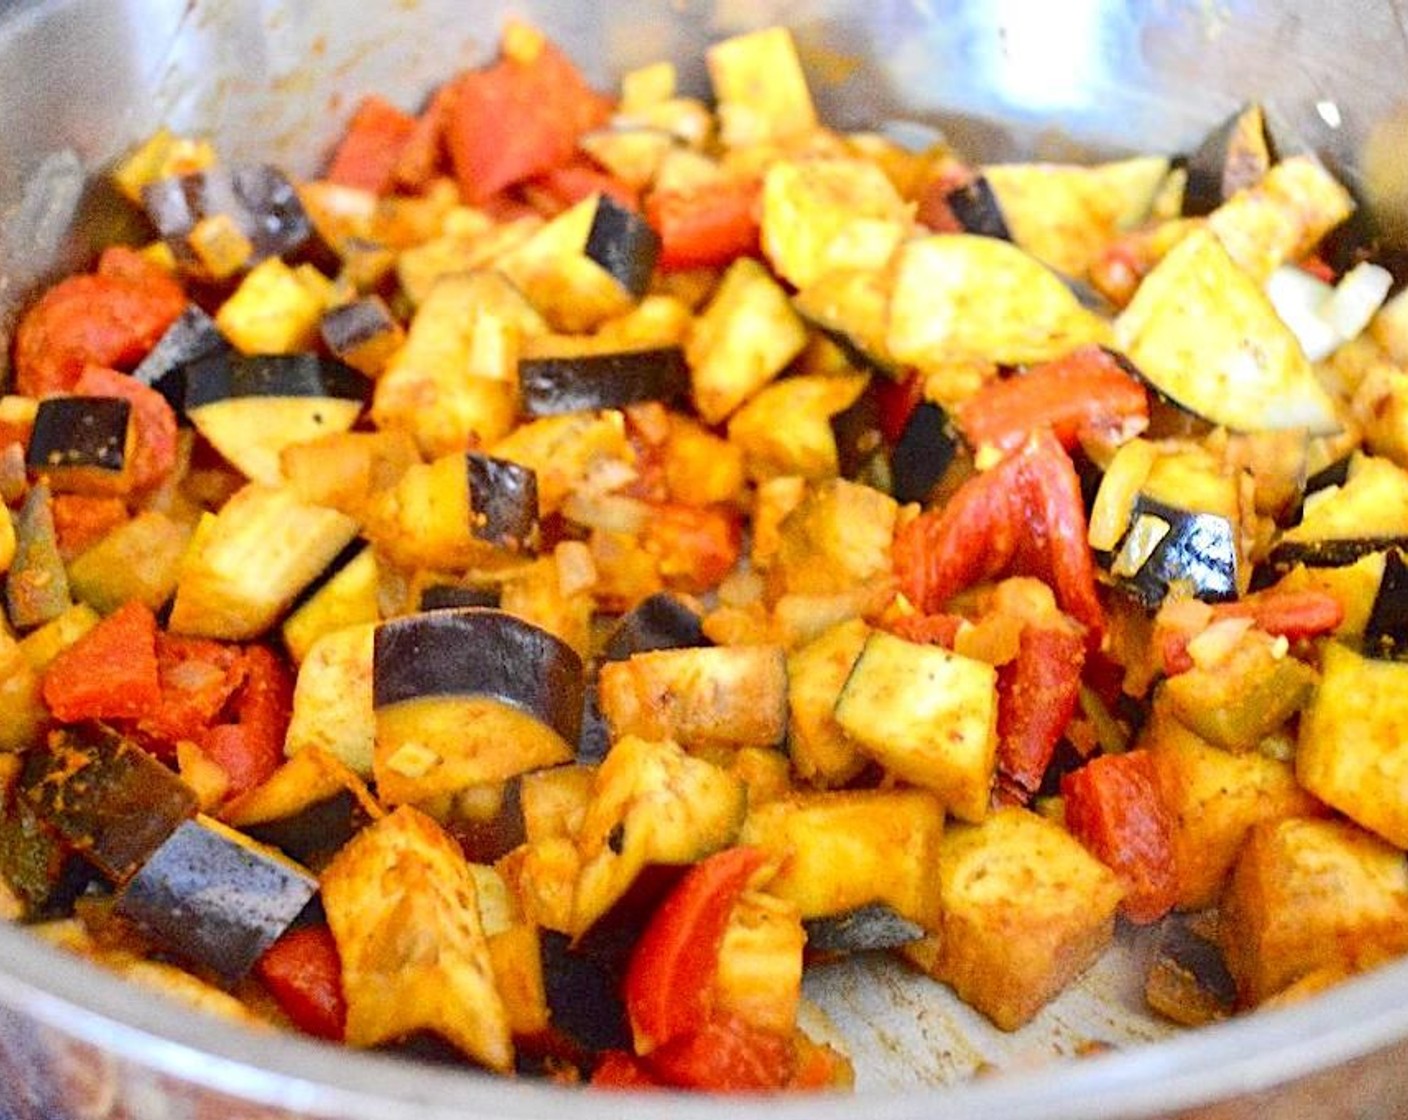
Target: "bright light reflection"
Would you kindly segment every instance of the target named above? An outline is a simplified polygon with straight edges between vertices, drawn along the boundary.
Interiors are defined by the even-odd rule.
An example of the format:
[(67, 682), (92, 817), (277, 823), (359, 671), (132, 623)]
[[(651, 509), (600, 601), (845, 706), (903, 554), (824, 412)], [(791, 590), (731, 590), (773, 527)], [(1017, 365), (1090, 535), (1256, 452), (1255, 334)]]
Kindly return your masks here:
[(1103, 10), (1108, 16), (1108, 5), (1099, 0), (990, 0), (989, 12), (997, 33), (993, 58), (987, 59), (991, 84), (1014, 108), (1033, 111), (1077, 108), (1088, 104), (1101, 85), (1100, 76), (1106, 68), (1100, 24)]

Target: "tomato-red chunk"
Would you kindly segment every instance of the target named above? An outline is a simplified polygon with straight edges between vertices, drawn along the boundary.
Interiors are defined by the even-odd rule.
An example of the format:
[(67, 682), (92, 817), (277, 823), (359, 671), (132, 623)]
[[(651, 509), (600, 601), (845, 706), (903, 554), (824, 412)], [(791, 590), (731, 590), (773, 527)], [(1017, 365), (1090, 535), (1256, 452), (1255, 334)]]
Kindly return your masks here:
[[(1337, 597), (1326, 591), (1311, 588), (1294, 590), (1272, 587), (1237, 600), (1212, 605), (1206, 615), (1208, 624), (1224, 619), (1245, 618), (1252, 620), (1253, 625), (1266, 633), (1293, 641), (1319, 637), (1333, 632), (1344, 619), (1344, 606)], [(1193, 661), (1186, 648), (1199, 631), (1188, 627), (1181, 616), (1192, 614), (1180, 604), (1177, 616), (1164, 609), (1156, 618), (1155, 639), (1165, 672), (1172, 676), (1192, 668)]]
[(723, 181), (686, 192), (674, 190), (653, 191), (646, 199), (646, 218), (661, 238), (661, 249), (657, 264), (662, 271), (726, 265), (738, 257), (756, 255), (759, 250), (760, 224), (760, 185), (753, 180)]
[(255, 966), (255, 973), (298, 1029), (313, 1036), (340, 1042), (344, 1036), (346, 1009), (341, 980), (341, 962), (335, 941), (326, 926), (304, 926), (288, 931), (266, 950)]
[(999, 670), (998, 735), (997, 765), (1002, 784), (1026, 803), (1040, 786), (1056, 746), (1076, 710), (1086, 652), (1084, 640), (1073, 628), (1026, 626), (1020, 634), (1017, 657)]
[(771, 1092), (787, 1088), (791, 1081), (796, 1057), (796, 1049), (790, 1037), (763, 1029), (735, 1016), (717, 1016), (710, 1019), (694, 1032), (674, 1039), (648, 1055), (646, 1063), (653, 1074), (671, 1086), (713, 1092)]
[(991, 446), (1005, 452), (1018, 448), (1032, 431), (1048, 426), (1067, 450), (1073, 449), (1083, 434), (1133, 435), (1147, 427), (1149, 418), (1147, 392), (1110, 351), (1093, 344), (1075, 349), (1063, 357), (1034, 366), (1023, 374), (990, 382), (957, 408), (955, 419), (971, 447)]
[(234, 701), (236, 721), (212, 726), (201, 739), (201, 747), (229, 776), (228, 797), (233, 798), (259, 785), (275, 771), (284, 759), (283, 748), (292, 710), (293, 681), (291, 673), (278, 656), (267, 647), (255, 645), (244, 650), (245, 680)]
[(62, 722), (139, 717), (159, 703), (161, 694), (156, 651), (156, 619), (151, 609), (134, 599), (100, 622), (61, 653), (50, 663), (43, 680), (43, 696), (53, 715)]
[(717, 586), (735, 566), (742, 548), (742, 532), (739, 513), (730, 506), (691, 506), (680, 503), (661, 503), (654, 506), (642, 535), (643, 548), (656, 558), (659, 573), (669, 586), (693, 593), (703, 593)]
[(1151, 923), (1166, 914), (1176, 902), (1177, 882), (1170, 813), (1159, 794), (1153, 761), (1147, 750), (1139, 749), (1120, 755), (1101, 756), (1061, 779), (1067, 829), (1094, 855), (1114, 871), (1127, 891), (1120, 907), (1127, 918), (1136, 923)]
[(88, 364), (121, 369), (135, 367), (186, 307), (186, 296), (178, 283), (165, 271), (128, 247), (113, 247), (104, 252), (96, 273), (69, 277), (48, 290), (22, 317), (15, 335), (15, 390), (22, 395), (38, 397), (71, 391)]
[(623, 1090), (653, 1089), (667, 1087), (653, 1075), (641, 1059), (623, 1050), (609, 1050), (602, 1053), (591, 1075), (590, 1084), (596, 1088)]
[(204, 639), (158, 632), (156, 644), (160, 689), (160, 702), (139, 719), (135, 729), (144, 746), (159, 757), (173, 759), (180, 740), (199, 741), (243, 682), (246, 674), (245, 660), (239, 647)]
[(330, 182), (379, 194), (387, 192), (394, 184), (395, 174), (403, 151), (417, 130), (417, 118), (399, 109), (380, 96), (370, 95), (360, 102), (331, 160), (325, 177)]
[(955, 594), (974, 584), (1006, 574), (1031, 575), (1051, 585), (1061, 609), (1085, 627), (1087, 647), (1097, 649), (1104, 629), (1104, 611), (1097, 594), (1093, 556), (1086, 540), (1086, 520), (1077, 476), (1071, 460), (1049, 429), (1041, 429), (993, 468), (964, 482), (946, 505), (909, 521), (896, 535), (893, 552), (895, 570), (902, 592), (923, 613), (938, 613)]
[(446, 142), (454, 171), (466, 199), (477, 204), (507, 187), (567, 163), (574, 155), (579, 135), (604, 123), (610, 114), (610, 103), (593, 91), (571, 61), (551, 43), (543, 42), (531, 59), (504, 57), (489, 67), (465, 73), (454, 82), (444, 125)]
[(644, 1054), (701, 1030), (712, 1015), (719, 952), (732, 909), (746, 887), (768, 858), (762, 850), (750, 847), (735, 847), (716, 853), (690, 869), (653, 914), (630, 959), (624, 982), (624, 1000), (637, 1053)]

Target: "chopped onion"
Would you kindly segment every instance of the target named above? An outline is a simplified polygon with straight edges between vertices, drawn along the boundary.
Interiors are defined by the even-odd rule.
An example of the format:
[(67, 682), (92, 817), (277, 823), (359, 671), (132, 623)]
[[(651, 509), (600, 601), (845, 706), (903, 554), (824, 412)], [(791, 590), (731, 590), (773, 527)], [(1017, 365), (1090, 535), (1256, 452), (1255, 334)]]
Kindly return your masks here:
[(1380, 266), (1364, 262), (1356, 266), (1344, 275), (1337, 286), (1327, 284), (1298, 267), (1289, 265), (1276, 269), (1266, 283), (1266, 293), (1278, 315), (1297, 337), (1307, 357), (1312, 361), (1323, 360), (1342, 344), (1358, 336), (1367, 326), (1387, 296), (1392, 280), (1391, 274)]

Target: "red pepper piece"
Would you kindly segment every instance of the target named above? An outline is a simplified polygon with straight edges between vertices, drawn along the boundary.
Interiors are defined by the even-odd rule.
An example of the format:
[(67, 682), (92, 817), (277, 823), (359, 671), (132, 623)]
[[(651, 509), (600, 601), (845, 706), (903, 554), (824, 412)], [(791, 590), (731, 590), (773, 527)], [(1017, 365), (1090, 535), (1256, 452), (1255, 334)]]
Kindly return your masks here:
[(740, 257), (756, 255), (759, 250), (760, 210), (760, 184), (752, 180), (728, 180), (687, 192), (667, 190), (652, 192), (646, 199), (646, 218), (660, 236), (662, 248), (656, 266), (663, 271), (722, 266)]
[(1120, 755), (1101, 756), (1062, 778), (1066, 828), (1095, 856), (1116, 872), (1126, 889), (1121, 910), (1133, 923), (1151, 923), (1166, 914), (1176, 902), (1177, 880), (1170, 813), (1160, 796), (1153, 761), (1147, 750), (1139, 749)]
[(267, 647), (255, 645), (244, 650), (245, 682), (235, 698), (236, 722), (218, 724), (209, 729), (200, 742), (205, 752), (225, 770), (230, 780), (228, 796), (233, 798), (259, 785), (273, 773), (284, 760), (283, 748), (292, 710), (293, 679), (282, 660)]
[(621, 1090), (639, 1090), (665, 1087), (664, 1083), (653, 1075), (642, 1060), (623, 1050), (609, 1050), (603, 1052), (591, 1075), (590, 1084), (597, 1088)]
[(35, 398), (70, 391), (88, 364), (129, 369), (139, 362), (186, 307), (186, 297), (179, 284), (167, 273), (130, 248), (116, 247), (105, 250), (96, 273), (71, 276), (52, 287), (23, 315), (15, 335), (15, 392)]
[(583, 159), (576, 159), (571, 162), (553, 168), (529, 181), (528, 186), (538, 187), (554, 202), (559, 210), (564, 210), (596, 194), (607, 195), (627, 209), (638, 210), (640, 206), (638, 192), (608, 173)]
[(573, 158), (580, 134), (605, 122), (610, 112), (609, 102), (591, 89), (573, 63), (555, 46), (545, 42), (530, 61), (505, 56), (491, 66), (464, 74), (453, 83), (453, 95), (445, 123), (445, 136), (454, 171), (466, 199), (476, 204), (505, 188), (564, 164)]
[(1086, 648), (1082, 636), (1071, 629), (1027, 625), (1020, 634), (1017, 657), (999, 670), (998, 735), (997, 766), (1002, 783), (1026, 803), (1040, 786), (1056, 746), (1077, 708)]
[(256, 963), (254, 971), (296, 1027), (307, 1034), (332, 1041), (343, 1041), (346, 1009), (341, 979), (341, 962), (335, 942), (327, 926), (303, 926), (288, 931), (270, 946)]
[(1023, 574), (1042, 579), (1052, 588), (1063, 611), (1086, 627), (1087, 648), (1097, 649), (1104, 629), (1104, 612), (1096, 590), (1094, 561), (1086, 539), (1086, 521), (1077, 475), (1069, 457), (1049, 430), (1041, 429), (995, 467), (966, 481), (943, 507), (914, 518), (896, 534), (893, 552), (896, 576), (906, 597), (923, 613), (938, 613), (955, 594), (974, 584), (1006, 574)]
[(646, 1054), (674, 1040), (686, 1038), (700, 1031), (711, 1018), (719, 952), (733, 906), (767, 857), (762, 850), (750, 847), (734, 847), (718, 852), (690, 869), (656, 910), (632, 953), (624, 981), (624, 999), (637, 1053)]
[[(1344, 605), (1331, 593), (1317, 589), (1284, 590), (1273, 587), (1233, 601), (1215, 604), (1211, 609), (1210, 622), (1233, 618), (1250, 618), (1255, 626), (1269, 634), (1294, 641), (1317, 637), (1333, 632), (1344, 619)], [(1193, 668), (1193, 661), (1187, 651), (1188, 643), (1197, 635), (1179, 627), (1156, 625), (1155, 631), (1165, 672), (1171, 676)]]
[(652, 507), (652, 512), (642, 536), (643, 547), (656, 558), (660, 574), (669, 586), (693, 593), (702, 593), (716, 587), (735, 566), (742, 548), (742, 530), (740, 516), (734, 508), (719, 506), (692, 506), (679, 503), (662, 503)]
[(127, 521), (129, 516), (126, 503), (122, 498), (60, 493), (53, 496), (52, 505), (55, 532), (61, 556), (68, 561), (82, 553), (119, 525)]
[(895, 381), (888, 378), (877, 378), (873, 380), (878, 412), (878, 426), (885, 439), (892, 445), (897, 444), (903, 434), (913, 412), (924, 398), (924, 379), (917, 373), (912, 373), (903, 381)]
[(900, 616), (884, 623), (884, 628), (894, 635), (915, 643), (935, 645), (952, 650), (959, 628), (965, 620), (959, 616), (950, 614), (917, 615)]
[(175, 469), (178, 456), (178, 423), (174, 412), (162, 394), (125, 373), (101, 366), (90, 365), (85, 367), (73, 389), (74, 394), (113, 397), (126, 400), (131, 404), (135, 438), (130, 471), (132, 492), (139, 496), (154, 489), (167, 479)]
[(394, 184), (395, 173), (404, 148), (416, 130), (418, 120), (378, 95), (369, 95), (360, 102), (331, 160), (325, 177), (330, 182), (379, 194), (387, 193)]
[(56, 718), (62, 722), (138, 717), (153, 709), (161, 700), (156, 647), (156, 620), (151, 609), (134, 599), (107, 617), (62, 652), (51, 663), (43, 679), (43, 698)]
[(1051, 429), (1066, 450), (1074, 449), (1083, 433), (1133, 434), (1147, 427), (1149, 416), (1147, 394), (1142, 384), (1125, 370), (1111, 352), (1093, 344), (1079, 347), (1059, 359), (1039, 364), (1022, 374), (988, 383), (958, 408), (955, 419), (971, 447), (989, 445), (1007, 453), (1019, 447), (1030, 433), (1043, 426)]
[(646, 1062), (652, 1073), (670, 1085), (682, 1088), (719, 1092), (773, 1092), (789, 1087), (794, 1070), (796, 1050), (790, 1037), (760, 1028), (735, 1016), (717, 1016), (709, 1019), (696, 1031), (676, 1038), (650, 1053)]

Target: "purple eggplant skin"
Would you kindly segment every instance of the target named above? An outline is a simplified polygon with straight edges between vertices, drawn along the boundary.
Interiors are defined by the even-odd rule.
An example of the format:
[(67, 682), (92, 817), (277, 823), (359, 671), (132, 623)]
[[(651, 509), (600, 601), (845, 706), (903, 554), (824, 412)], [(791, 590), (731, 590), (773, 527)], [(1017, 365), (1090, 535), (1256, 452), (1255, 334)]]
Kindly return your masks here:
[(318, 878), (290, 860), (258, 849), (229, 830), (202, 819), (185, 820), (152, 855), (118, 895), (116, 909), (180, 957), (211, 970), (230, 984), (242, 978), (271, 944), (296, 920), (318, 890)]
[(377, 628), (374, 640), (373, 696), (375, 708), (428, 696), (485, 696), (530, 714), (570, 744), (577, 743), (580, 733), (584, 670), (578, 653), (556, 636), (505, 611), (487, 608), (467, 608), (414, 614), (386, 621)]
[(979, 176), (967, 183), (953, 189), (945, 195), (945, 202), (963, 230), (971, 234), (1009, 241), (1012, 237), (1000, 205), (991, 185), (985, 177)]
[(230, 168), (216, 168), (158, 180), (143, 189), (143, 206), (156, 231), (174, 246), (179, 246), (201, 220), (220, 214), (228, 215), (253, 246), (252, 263), (273, 256), (290, 256), (306, 249), (314, 239), (314, 228), (292, 183), (283, 172), (268, 163)]
[(517, 463), (469, 451), (465, 457), (469, 501), (474, 521), (471, 531), (475, 538), (512, 551), (529, 551), (536, 539), (539, 520), (539, 511), (536, 472)]
[(1386, 553), (1384, 568), (1363, 635), (1364, 652), (1371, 656), (1396, 660), (1408, 658), (1408, 568), (1402, 548), (1393, 548)]
[(1258, 586), (1274, 581), (1299, 564), (1309, 568), (1328, 568), (1348, 566), (1373, 553), (1408, 548), (1408, 538), (1393, 536), (1368, 536), (1359, 538), (1338, 538), (1309, 541), (1281, 542), (1274, 547), (1259, 572)]
[(1116, 578), (1116, 586), (1149, 609), (1157, 609), (1173, 583), (1181, 583), (1189, 587), (1196, 598), (1206, 602), (1222, 602), (1237, 598), (1239, 562), (1236, 541), (1237, 528), (1226, 518), (1215, 514), (1184, 510), (1140, 495), (1130, 519), (1132, 525), (1144, 514), (1157, 517), (1170, 525), (1171, 529), (1133, 576)]
[(899, 503), (922, 502), (947, 471), (957, 453), (960, 438), (955, 431), (946, 412), (935, 402), (923, 401), (914, 408), (891, 454), (891, 478), (893, 495)]
[(33, 472), (77, 467), (119, 475), (125, 467), (127, 433), (131, 415), (131, 402), (117, 398), (97, 396), (63, 396), (47, 398), (39, 402), (26, 454), (26, 465)]
[(198, 797), (188, 785), (129, 738), (102, 723), (90, 722), (53, 730), (45, 747), (27, 752), (19, 786), (41, 820), (51, 826), (69, 847), (93, 864), (108, 880), (119, 885), (128, 881), (181, 823), (195, 815)]
[(203, 406), (235, 398), (273, 397), (322, 398), (367, 402), (371, 397), (372, 381), (341, 361), (310, 353), (255, 355), (221, 352), (186, 365), (183, 407), (188, 414)]
[(885, 903), (871, 903), (840, 914), (804, 920), (808, 952), (829, 955), (883, 950), (899, 947), (922, 938), (926, 932), (923, 927), (905, 918)]
[(471, 863), (492, 864), (527, 841), (527, 834), (521, 799), (521, 775), (516, 775), (503, 782), (501, 800), (494, 813), (485, 819), (470, 819), (461, 814), (454, 817), (447, 825), (447, 829), (460, 846), (466, 857)]
[(500, 603), (500, 590), (494, 586), (474, 586), (452, 583), (434, 583), (421, 588), (416, 609), (422, 612), (471, 607), (497, 608)]
[(244, 826), (240, 829), (255, 841), (280, 850), (291, 859), (313, 871), (320, 871), (354, 835), (372, 821), (360, 800), (348, 790), (344, 790), (285, 817)]
[(233, 348), (211, 316), (196, 304), (190, 304), (170, 327), (133, 372), (134, 378), (161, 393), (176, 414), (179, 424), (190, 426), (184, 412), (186, 367), (201, 360), (232, 352)]
[(1262, 108), (1254, 103), (1244, 106), (1213, 130), (1183, 162), (1186, 178), (1182, 206), (1183, 216), (1196, 217), (1208, 215), (1240, 189), (1255, 184), (1278, 158), (1275, 146), (1267, 130)]
[(831, 417), (829, 422), (836, 449), (839, 476), (848, 480), (861, 482), (887, 493), (892, 492), (893, 484), (889, 454), (880, 425), (880, 408), (873, 377), (871, 383), (851, 405)]
[(681, 346), (667, 346), (606, 353), (547, 358), (525, 358), (519, 362), (520, 410), (525, 416), (532, 417), (625, 408), (633, 404), (656, 401), (668, 404), (684, 398), (690, 386), (689, 372)]
[(598, 197), (596, 210), (586, 243), (585, 255), (606, 271), (635, 299), (641, 298), (648, 289), (661, 248), (660, 237), (642, 216), (616, 202), (606, 194)]

